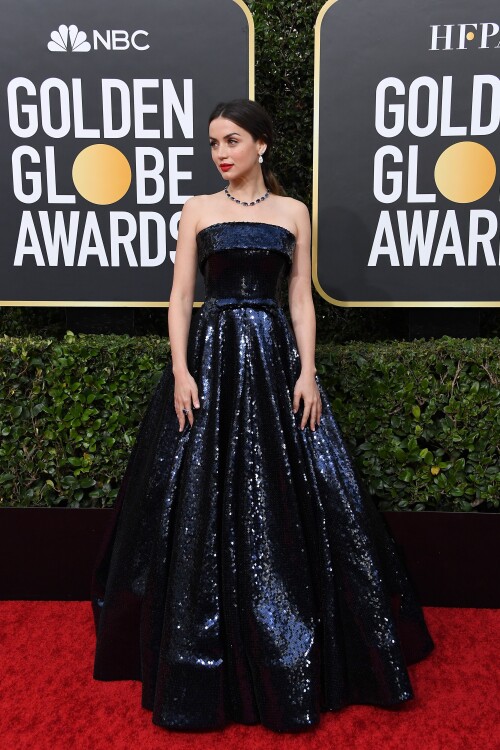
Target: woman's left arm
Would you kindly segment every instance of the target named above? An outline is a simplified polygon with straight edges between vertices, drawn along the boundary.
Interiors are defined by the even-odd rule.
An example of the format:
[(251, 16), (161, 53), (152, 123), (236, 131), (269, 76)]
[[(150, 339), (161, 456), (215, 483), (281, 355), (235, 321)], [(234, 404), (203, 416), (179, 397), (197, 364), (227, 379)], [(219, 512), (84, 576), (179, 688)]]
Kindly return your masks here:
[(301, 424), (301, 430), (310, 420), (310, 427), (314, 432), (316, 424), (320, 424), (322, 408), (320, 393), (316, 381), (315, 350), (316, 328), (316, 318), (311, 286), (311, 223), (307, 205), (295, 200), (294, 215), (297, 231), (297, 240), (294, 253), (293, 263), (288, 282), (288, 297), (291, 318), (301, 362), (301, 372), (294, 389), (293, 410), (297, 411), (302, 397), (304, 404), (304, 408)]

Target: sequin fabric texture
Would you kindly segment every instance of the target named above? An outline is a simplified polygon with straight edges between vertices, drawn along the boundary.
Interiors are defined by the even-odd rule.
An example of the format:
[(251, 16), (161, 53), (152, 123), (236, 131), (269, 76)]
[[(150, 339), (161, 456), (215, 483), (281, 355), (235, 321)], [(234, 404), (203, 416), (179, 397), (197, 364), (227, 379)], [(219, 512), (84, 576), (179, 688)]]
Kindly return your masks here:
[(284, 227), (256, 222), (224, 222), (204, 228), (197, 237), (199, 267), (205, 280), (205, 304), (193, 315), (188, 340), (188, 368), (198, 385), (201, 408), (194, 411), (194, 423), (180, 431), (173, 400), (174, 382), (170, 358), (146, 410), (119, 491), (112, 519), (94, 570), (91, 597), (96, 630), (95, 680), (142, 680), (142, 706), (152, 712), (152, 723), (166, 728), (197, 731), (221, 728), (229, 723), (262, 724), (277, 732), (300, 731), (318, 724), (322, 712), (357, 703), (396, 707), (414, 697), (407, 666), (422, 659), (435, 648), (403, 561), (383, 519), (363, 487), (320, 380), (316, 378), (322, 401), (322, 421), (315, 431), (300, 427), (303, 405), (293, 414), (293, 390), (301, 369), (295, 336), (283, 310), (279, 288), (290, 272), (296, 240)]

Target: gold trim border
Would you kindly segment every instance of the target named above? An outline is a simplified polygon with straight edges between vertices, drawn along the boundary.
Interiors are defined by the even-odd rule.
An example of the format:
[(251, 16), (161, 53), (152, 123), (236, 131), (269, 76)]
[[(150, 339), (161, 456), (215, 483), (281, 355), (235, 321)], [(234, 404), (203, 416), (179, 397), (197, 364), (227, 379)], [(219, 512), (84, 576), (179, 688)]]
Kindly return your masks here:
[(248, 98), (254, 101), (255, 97), (255, 28), (253, 16), (250, 10), (243, 0), (233, 0), (243, 11), (248, 23), (249, 39), (248, 61), (249, 79), (249, 85)]
[[(30, 300), (15, 301), (7, 300), (0, 300), (0, 307), (14, 306), (45, 307), (115, 307), (119, 308), (134, 307), (145, 307), (154, 308), (169, 307), (169, 301), (152, 302), (136, 301), (96, 301), (92, 300), (78, 301), (73, 300), (67, 301), (62, 301), (52, 300), (48, 301)], [(248, 98), (254, 100), (255, 98), (255, 27), (253, 17), (248, 7), (243, 0), (231, 0), (242, 9), (246, 18), (248, 25), (249, 40), (248, 47)], [(200, 307), (205, 303), (201, 302), (193, 302), (193, 307)]]
[(319, 105), (320, 73), (320, 53), (321, 31), (322, 22), (328, 10), (335, 4), (338, 0), (327, 0), (320, 10), (317, 17), (314, 31), (315, 35), (314, 46), (314, 108), (313, 131), (313, 180), (312, 203), (312, 276), (315, 289), (321, 297), (332, 304), (343, 307), (500, 307), (500, 301), (411, 301), (407, 300), (397, 301), (339, 300), (330, 296), (320, 285), (318, 275), (318, 199), (319, 195), (318, 186), (319, 179), (318, 172), (319, 148)]

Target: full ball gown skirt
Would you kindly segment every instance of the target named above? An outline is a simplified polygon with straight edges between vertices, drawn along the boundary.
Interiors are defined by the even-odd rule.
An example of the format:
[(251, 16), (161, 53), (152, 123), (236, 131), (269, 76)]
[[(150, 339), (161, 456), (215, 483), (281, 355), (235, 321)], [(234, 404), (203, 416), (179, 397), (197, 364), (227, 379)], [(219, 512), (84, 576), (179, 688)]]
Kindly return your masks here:
[(435, 647), (396, 545), (373, 501), (363, 487), (318, 375), (316, 381), (322, 398), (322, 417), (317, 430), (299, 429), (304, 404), (293, 414), (293, 390), (301, 369), (295, 336), (281, 305), (281, 285), (291, 268), (296, 237), (288, 230), (275, 224), (242, 221), (216, 223), (197, 233), (198, 265), (205, 281), (205, 303), (191, 321), (187, 351), (189, 370), (197, 384), (201, 405), (181, 433), (174, 407), (174, 381), (170, 356), (141, 423), (116, 500), (115, 511), (93, 572), (91, 598), (96, 631), (95, 680), (142, 680), (142, 706), (151, 711), (153, 724), (179, 730), (210, 730), (234, 722), (263, 725), (275, 731), (299, 731), (319, 723), (320, 712), (360, 703), (392, 708), (414, 697), (406, 665), (422, 660)]

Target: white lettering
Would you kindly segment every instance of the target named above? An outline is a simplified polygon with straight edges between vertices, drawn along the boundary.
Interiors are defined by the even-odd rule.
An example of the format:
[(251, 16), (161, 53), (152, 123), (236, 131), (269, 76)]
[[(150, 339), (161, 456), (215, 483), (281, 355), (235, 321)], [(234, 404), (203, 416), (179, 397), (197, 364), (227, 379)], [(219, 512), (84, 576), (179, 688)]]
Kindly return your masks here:
[[(140, 247), (141, 267), (155, 267), (160, 265), (166, 260), (166, 231), (165, 220), (160, 214), (153, 212), (141, 212), (139, 219)], [(156, 226), (157, 248), (156, 258), (149, 255), (153, 245), (150, 238), (150, 222)]]
[(193, 90), (192, 79), (184, 79), (184, 105), (182, 106), (171, 79), (163, 79), (163, 86), (164, 138), (173, 138), (173, 112), (175, 112), (177, 119), (182, 131), (184, 138), (193, 138), (193, 125), (194, 121), (193, 110)]
[(150, 44), (146, 44), (141, 46), (137, 44), (136, 40), (138, 36), (143, 36), (148, 37), (149, 33), (143, 30), (137, 30), (131, 34), (131, 40), (132, 46), (136, 49), (140, 51), (146, 50), (150, 48)]
[[(380, 81), (376, 89), (375, 116), (375, 126), (378, 133), (385, 137), (394, 137), (402, 132), (404, 125), (404, 103), (386, 105), (386, 95), (387, 89), (393, 88), (397, 96), (403, 96), (405, 92), (405, 88), (403, 83), (400, 79), (393, 77), (389, 77)], [(394, 116), (393, 125), (388, 127), (385, 124), (385, 114), (386, 110)]]
[[(500, 122), (500, 79), (496, 76), (486, 74), (474, 76), (474, 82), (472, 98), (471, 117), (471, 134), (476, 135), (488, 135), (494, 133), (499, 128)], [(481, 122), (482, 111), (483, 91), (484, 86), (491, 86), (491, 102), (490, 121), (482, 125)]]
[(419, 266), (428, 266), (432, 250), (433, 241), (435, 234), (439, 211), (437, 210), (430, 210), (427, 224), (427, 230), (424, 232), (422, 211), (418, 210), (414, 212), (413, 219), (410, 232), (408, 226), (408, 217), (406, 211), (402, 210), (397, 212), (398, 225), (404, 266), (412, 266), (414, 261), (415, 249), (418, 248)]
[[(45, 133), (51, 137), (56, 138), (61, 138), (67, 135), (71, 128), (70, 101), (69, 91), (67, 85), (59, 79), (55, 78), (49, 78), (42, 82), (40, 89), (40, 111), (42, 128)], [(56, 92), (57, 105), (51, 106), (51, 92)], [(59, 127), (53, 125), (53, 119), (60, 119), (60, 123)]]
[[(400, 265), (395, 238), (389, 211), (383, 210), (380, 215), (367, 266), (376, 266), (380, 256), (387, 255), (391, 266), (398, 266)], [(384, 239), (386, 239), (386, 244), (383, 244)]]
[(111, 50), (111, 34), (110, 30), (106, 30), (106, 37), (104, 38), (101, 33), (94, 29), (93, 34), (93, 45), (94, 49), (97, 49), (100, 43), (106, 50)]
[[(480, 48), (488, 48), (488, 38), (497, 35), (500, 29), (499, 24), (495, 23), (486, 22), (481, 24), (481, 41)], [(488, 30), (491, 29), (491, 31)]]
[[(380, 215), (367, 265), (376, 267), (380, 258), (387, 256), (391, 266), (400, 266), (400, 251), (403, 265), (407, 267), (417, 266), (426, 267), (430, 265), (441, 267), (445, 256), (451, 256), (456, 266), (477, 267), (478, 247), (482, 246), (486, 266), (500, 265), (500, 247), (498, 256), (495, 260), (492, 242), (498, 235), (498, 219), (494, 212), (481, 209), (471, 210), (468, 233), (468, 255), (465, 259), (462, 240), (455, 210), (446, 210), (440, 231), (438, 227), (439, 210), (428, 211), (427, 225), (424, 229), (423, 211), (417, 210), (412, 214), (404, 210), (396, 210), (395, 225), (389, 211), (383, 210)], [(482, 220), (487, 223), (484, 231), (480, 231), (479, 224)], [(399, 238), (400, 247), (398, 247), (397, 238)]]
[(391, 156), (394, 162), (399, 163), (403, 162), (403, 156), (401, 150), (394, 146), (387, 145), (377, 150), (374, 159), (374, 171), (373, 190), (374, 196), (380, 203), (391, 203), (399, 199), (402, 193), (402, 175), (400, 171), (386, 171), (385, 178), (389, 181), (392, 186), (392, 191), (388, 193), (384, 192), (383, 186), (384, 174), (384, 157)]
[(89, 255), (96, 255), (101, 266), (110, 266), (106, 255), (105, 248), (95, 211), (88, 211), (87, 218), (84, 227), (81, 243), (80, 253), (77, 266), (86, 266)]
[[(36, 149), (30, 146), (20, 146), (13, 151), (12, 156), (12, 164), (13, 186), (14, 193), (17, 199), (23, 203), (28, 204), (34, 203), (39, 200), (42, 194), (41, 180), (41, 176), (39, 172), (24, 172), (21, 163), (22, 156), (26, 156), (30, 158), (32, 164), (40, 164), (41, 159)], [(25, 192), (23, 184), (23, 176), (26, 181), (31, 182), (32, 186), (31, 192)]]
[[(163, 199), (165, 190), (164, 181), (161, 175), (164, 168), (164, 158), (162, 153), (158, 149), (151, 147), (136, 147), (136, 180), (137, 204), (152, 204), (157, 203)], [(147, 180), (153, 182), (155, 186), (154, 192), (148, 195), (146, 191), (146, 184)], [(151, 157), (154, 161), (153, 166), (149, 169), (146, 168), (145, 161), (146, 157)]]
[(112, 30), (112, 42), (113, 50), (125, 50), (129, 49), (130, 45), (128, 32), (124, 30)]
[(74, 114), (74, 122), (75, 138), (91, 138), (96, 139), (100, 138), (100, 130), (97, 128), (85, 128), (83, 122), (83, 105), (82, 86), (81, 79), (72, 79)]
[[(433, 133), (437, 126), (439, 94), (439, 88), (437, 82), (429, 76), (421, 76), (413, 81), (409, 88), (408, 115), (408, 128), (413, 135), (420, 137), (425, 137)], [(425, 112), (427, 119), (426, 125), (422, 126), (418, 125), (418, 114), (423, 108), (419, 106), (419, 95), (422, 88), (426, 89), (428, 93), (428, 101)]]
[(60, 249), (62, 252), (65, 266), (74, 266), (79, 217), (80, 211), (69, 211), (69, 227), (67, 232), (64, 221), (66, 214), (62, 211), (56, 211), (55, 213), (53, 229), (51, 229), (48, 211), (40, 211), (39, 216), (42, 233), (49, 266), (54, 267), (58, 267), (59, 261)]
[(193, 147), (171, 147), (169, 150), (169, 160), (168, 164), (169, 176), (169, 204), (184, 204), (188, 198), (193, 196), (187, 195), (179, 195), (179, 180), (185, 179), (192, 180), (192, 172), (184, 171), (179, 171), (177, 160), (179, 156), (186, 155), (193, 155)]
[(25, 255), (33, 255), (37, 266), (44, 266), (45, 263), (31, 212), (27, 211), (23, 211), (13, 265), (16, 266), (23, 266)]
[[(110, 212), (110, 235), (111, 257), (111, 266), (120, 267), (120, 245), (122, 245), (124, 250), (130, 267), (137, 267), (138, 263), (133, 250), (132, 241), (136, 236), (137, 232), (137, 224), (133, 215), (127, 212)], [(120, 221), (127, 225), (127, 229), (125, 234), (120, 234), (119, 225)]]
[(441, 115), (441, 136), (452, 136), (467, 135), (467, 128), (464, 126), (452, 126), (450, 122), (451, 118), (451, 104), (452, 94), (453, 76), (443, 76)]
[[(28, 138), (32, 136), (37, 132), (38, 126), (38, 117), (36, 104), (22, 104), (19, 108), (18, 97), (18, 89), (24, 89), (28, 96), (36, 96), (36, 89), (33, 83), (28, 79), (21, 77), (10, 80), (7, 88), (8, 102), (9, 122), (12, 132), (19, 137)], [(27, 115), (27, 123), (23, 128), (19, 121), (19, 111), (23, 114)]]
[(74, 194), (57, 194), (56, 175), (55, 162), (54, 147), (50, 146), (45, 147), (47, 191), (47, 199), (48, 203), (56, 203), (69, 204), (77, 202)]
[(157, 88), (159, 84), (158, 79), (134, 79), (133, 84), (134, 108), (135, 129), (136, 137), (149, 138), (160, 138), (160, 131), (157, 129), (146, 129), (144, 126), (144, 115), (149, 113), (154, 114), (158, 113), (158, 108), (156, 104), (147, 104), (143, 102), (144, 88)]
[[(119, 79), (101, 79), (101, 98), (100, 127), (87, 128), (84, 123), (85, 101), (82, 89), (82, 81), (78, 78), (72, 79), (71, 92), (65, 82), (57, 78), (49, 78), (42, 82), (38, 92), (33, 82), (25, 78), (14, 78), (8, 84), (7, 95), (10, 130), (18, 137), (30, 138), (40, 131), (53, 138), (62, 138), (72, 131), (76, 138), (98, 139), (102, 131), (105, 138), (122, 138), (133, 130), (134, 138), (161, 138), (170, 139), (174, 137), (174, 114), (184, 138), (193, 138), (194, 126), (192, 79), (184, 79), (183, 84), (183, 101), (179, 98), (172, 79), (147, 79), (137, 79), (132, 82), (132, 91), (126, 82)], [(153, 89), (150, 95), (155, 101), (145, 102), (145, 89)], [(147, 115), (158, 127), (147, 127)], [(118, 111), (122, 122), (114, 122)]]
[[(445, 215), (445, 219), (443, 225), (436, 250), (434, 265), (441, 266), (445, 255), (454, 255), (457, 266), (464, 266), (466, 265), (459, 231), (456, 218), (456, 212), (453, 210), (448, 210)], [(451, 238), (453, 244), (449, 245), (447, 244), (448, 238)]]
[[(108, 139), (115, 138), (121, 138), (129, 133), (131, 126), (131, 106), (129, 89), (126, 83), (119, 79), (102, 79), (102, 86), (103, 116), (103, 131), (104, 137)], [(121, 122), (119, 126), (115, 128), (113, 120), (113, 110), (112, 99), (114, 90), (119, 96), (119, 105), (115, 108), (120, 114), (121, 118)]]
[[(440, 98), (438, 82), (427, 76), (418, 77), (409, 85), (407, 106), (402, 98), (406, 95), (406, 88), (399, 78), (389, 77), (379, 82), (376, 91), (375, 114), (375, 129), (384, 138), (392, 138), (401, 134), (406, 124), (409, 132), (418, 137), (427, 137), (439, 129), (441, 136), (489, 135), (497, 130), (500, 124), (500, 80), (498, 76), (477, 74), (473, 77), (471, 97), (470, 124), (451, 124), (453, 95), (453, 76), (447, 75), (442, 77)], [(485, 86), (491, 90), (491, 109), (488, 122), (482, 124), (482, 109), (488, 97), (484, 95)], [(388, 103), (388, 93), (392, 88), (399, 100), (394, 103)], [(421, 88), (428, 90), (428, 101), (421, 103), (420, 98)], [(419, 125), (418, 116), (425, 121), (425, 125)]]
[[(56, 211), (52, 219), (48, 211), (33, 213), (24, 210), (21, 221), (13, 266), (22, 266), (26, 257), (33, 257), (37, 266), (51, 266), (80, 267), (87, 266), (90, 259), (104, 267), (118, 267), (125, 265), (123, 257), (129, 267), (142, 267), (153, 268), (163, 265), (167, 257), (166, 219), (159, 213), (147, 211), (139, 213), (138, 222), (134, 214), (112, 210), (109, 214), (109, 249), (104, 243), (96, 212), (90, 211), (86, 214), (76, 211)], [(180, 210), (170, 218), (170, 230), (173, 237), (177, 239)], [(172, 251), (169, 258), (174, 262), (176, 251)], [(37, 229), (36, 218), (39, 224)]]
[(444, 35), (438, 34), (439, 28), (440, 30), (440, 25), (431, 25), (432, 33), (431, 50), (435, 50), (439, 49), (437, 45), (439, 39), (445, 39), (445, 45), (444, 49), (448, 50), (453, 49), (451, 46), (451, 39), (452, 31), (454, 24), (450, 24), (448, 25), (444, 25), (445, 33)]
[[(498, 220), (496, 215), (492, 211), (478, 209), (471, 211), (469, 233), (468, 266), (477, 266), (477, 251), (478, 245), (482, 245), (487, 266), (492, 266), (496, 265), (491, 240), (497, 235), (498, 227)], [(479, 233), (479, 222), (482, 218), (488, 222), (488, 227), (484, 233)], [(500, 257), (498, 262), (500, 265)]]
[(408, 197), (407, 199), (409, 203), (424, 202), (436, 202), (436, 195), (432, 193), (417, 193), (417, 186), (418, 162), (418, 151), (419, 147), (416, 145), (409, 145), (408, 168)]

